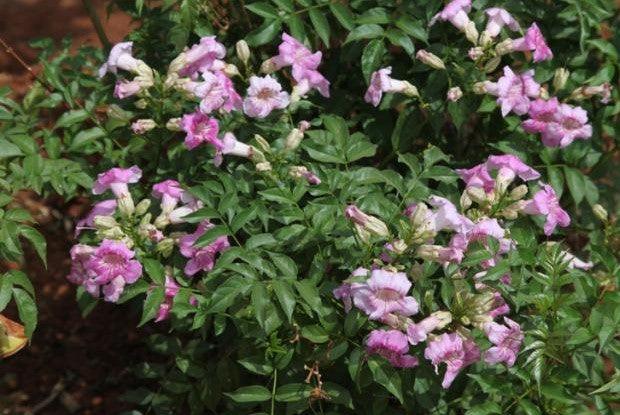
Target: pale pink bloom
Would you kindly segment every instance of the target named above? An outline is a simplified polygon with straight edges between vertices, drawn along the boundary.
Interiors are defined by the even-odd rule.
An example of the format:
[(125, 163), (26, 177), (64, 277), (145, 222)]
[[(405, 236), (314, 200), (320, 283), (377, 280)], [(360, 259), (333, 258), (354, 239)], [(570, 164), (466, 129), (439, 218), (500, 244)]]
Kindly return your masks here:
[(100, 78), (104, 76), (108, 72), (116, 74), (119, 69), (131, 72), (136, 72), (141, 61), (136, 59), (132, 55), (132, 50), (133, 42), (122, 42), (116, 44), (111, 50), (107, 61), (99, 68), (98, 73)]
[(164, 300), (161, 304), (158, 310), (156, 317), (154, 321), (159, 322), (168, 319), (173, 304), (174, 298), (179, 292), (180, 288), (174, 279), (168, 275), (166, 275), (165, 280), (165, 295)]
[(537, 25), (534, 23), (527, 29), (525, 37), (513, 40), (511, 49), (517, 51), (533, 51), (533, 58), (534, 62), (538, 62), (550, 59), (553, 57), (553, 53), (548, 46), (544, 37)]
[(499, 242), (499, 253), (502, 254), (507, 252), (514, 247), (514, 242), (506, 237), (505, 239), (506, 232), (499, 224), (496, 218), (485, 218), (476, 223), (467, 233), (458, 233), (454, 235), (450, 242), (451, 247), (465, 251), (468, 249), (469, 244), (476, 241), (481, 241), (486, 247), (488, 238), (491, 237), (495, 239)]
[(228, 93), (220, 78), (211, 72), (204, 72), (202, 75), (203, 81), (195, 84), (193, 88), (193, 92), (197, 97), (201, 98), (200, 107), (201, 112), (205, 114), (209, 114), (223, 106), (228, 98)]
[(446, 247), (439, 245), (434, 245), (424, 244), (419, 246), (416, 251), (416, 255), (423, 259), (430, 261), (435, 261), (443, 263), (459, 263), (462, 261), (464, 254), (463, 250), (453, 247)]
[(113, 302), (113, 303), (117, 302), (124, 290), (124, 288), (127, 282), (122, 276), (118, 276), (108, 283), (102, 286), (102, 292), (104, 296), (104, 300), (108, 302)]
[(484, 10), (488, 17), (487, 26), (486, 24), (485, 32), (492, 38), (498, 36), (502, 28), (506, 25), (511, 31), (516, 31), (520, 30), (520, 25), (509, 12), (502, 8), (494, 7)]
[(138, 135), (144, 134), (145, 133), (155, 128), (157, 125), (154, 120), (150, 119), (138, 119), (131, 124), (131, 128), (134, 133)]
[(407, 82), (394, 79), (390, 77), (392, 71), (391, 67), (387, 67), (378, 70), (372, 73), (370, 83), (364, 97), (365, 101), (376, 107), (380, 103), (383, 93), (398, 93), (405, 92), (411, 88), (411, 85)]
[(412, 297), (406, 295), (412, 285), (407, 278), (405, 273), (393, 272), (385, 270), (377, 269), (371, 271), (371, 276), (366, 282), (353, 290), (353, 295), (354, 305), (369, 315), (369, 319), (376, 320), (389, 313), (397, 313), (406, 316), (412, 315), (418, 313), (418, 302)]
[(107, 284), (117, 277), (122, 277), (126, 283), (134, 283), (142, 274), (142, 267), (140, 263), (134, 259), (135, 253), (126, 246), (123, 242), (110, 240), (105, 239), (95, 250), (90, 257), (86, 265), (87, 270), (89, 274), (93, 275), (93, 281), (100, 285)]
[(588, 122), (588, 116), (586, 111), (580, 107), (574, 107), (567, 104), (560, 104), (556, 117), (556, 122), (549, 123), (546, 128), (542, 133), (542, 141), (544, 145), (551, 147), (565, 147), (572, 143), (575, 139), (589, 139), (592, 135), (592, 127)]
[(568, 269), (575, 269), (588, 270), (590, 269), (595, 265), (589, 261), (587, 262), (580, 259), (574, 255), (566, 251), (561, 251), (562, 260), (567, 262)]
[(464, 31), (467, 25), (470, 21), (467, 14), (471, 9), (471, 0), (453, 0), (445, 6), (443, 10), (436, 14), (430, 21), (430, 25), (433, 25), (437, 20), (446, 21), (450, 21), (458, 30)]
[(86, 265), (95, 250), (95, 248), (91, 246), (83, 244), (76, 244), (70, 249), (71, 265), (71, 269), (67, 279), (74, 284), (82, 285), (89, 277)]
[(530, 70), (520, 74), (515, 74), (510, 67), (506, 66), (503, 68), (504, 74), (497, 82), (494, 88), (488, 88), (489, 92), (498, 97), (497, 101), (501, 108), (502, 116), (506, 116), (511, 111), (519, 115), (523, 115), (528, 112), (530, 104), (530, 98), (538, 98), (540, 94), (540, 85), (533, 79), (534, 71)]
[(507, 314), (510, 312), (510, 308), (503, 298), (499, 292), (495, 291), (493, 294), (493, 299), (491, 305), (491, 309), (489, 313), (490, 318), (493, 319), (499, 316)]
[(83, 229), (94, 228), (94, 220), (96, 216), (109, 216), (113, 214), (116, 210), (117, 206), (117, 201), (114, 199), (110, 199), (102, 201), (96, 203), (86, 217), (78, 221), (76, 225), (75, 232), (75, 236), (77, 237)]
[(181, 127), (187, 134), (185, 138), (185, 147), (191, 150), (203, 144), (210, 144), (217, 150), (221, 150), (223, 144), (217, 136), (219, 131), (219, 125), (217, 120), (206, 115), (198, 111), (193, 113), (183, 115), (181, 122)]
[(428, 200), (429, 204), (435, 208), (433, 215), (436, 231), (447, 229), (463, 233), (468, 231), (473, 225), (472, 221), (459, 213), (454, 204), (447, 199), (437, 196), (431, 196)]
[(179, 182), (171, 179), (168, 179), (153, 185), (152, 195), (156, 198), (162, 200), (161, 207), (162, 211), (167, 214), (174, 210), (181, 198), (184, 192)]
[(92, 190), (93, 194), (101, 194), (109, 188), (117, 198), (126, 197), (129, 193), (127, 183), (137, 183), (142, 175), (141, 169), (136, 166), (125, 169), (116, 167), (98, 175), (97, 179), (94, 184)]
[(535, 215), (546, 215), (546, 221), (544, 227), (544, 233), (548, 236), (552, 234), (556, 226), (566, 227), (570, 225), (570, 217), (566, 211), (562, 209), (554, 189), (549, 185), (543, 183), (542, 187), (525, 206), (523, 210), (525, 213)]
[(479, 349), (471, 339), (464, 339), (456, 333), (444, 333), (428, 343), (424, 353), (425, 358), (431, 361), (435, 368), (435, 372), (438, 373), (438, 365), (445, 362), (447, 368), (442, 383), (442, 388), (447, 389), (462, 369), (480, 359), (480, 353)]
[(113, 96), (119, 99), (123, 99), (132, 96), (136, 94), (140, 91), (142, 87), (140, 83), (136, 81), (118, 80), (115, 85), (115, 90), (114, 88)]
[(370, 354), (377, 354), (387, 359), (392, 366), (402, 368), (409, 368), (417, 366), (419, 362), (417, 358), (408, 354), (409, 346), (406, 336), (401, 332), (397, 330), (373, 330), (369, 335), (366, 341), (367, 352)]
[(507, 154), (505, 155), (493, 155), (489, 157), (486, 163), (487, 168), (492, 171), (494, 170), (498, 170), (498, 179), (502, 179), (510, 182), (517, 176), (526, 181), (534, 180), (540, 178), (540, 173), (527, 165), (518, 157), (514, 155)]
[(488, 171), (485, 162), (469, 169), (457, 169), (456, 171), (465, 183), (466, 187), (476, 187), (484, 189), (487, 193), (492, 191), (495, 185), (495, 181), (490, 175)]
[(416, 345), (426, 340), (429, 333), (443, 326), (450, 321), (446, 316), (450, 316), (449, 313), (441, 312), (437, 312), (417, 323), (410, 323), (407, 327), (407, 337), (410, 344)]
[(538, 99), (531, 102), (528, 113), (530, 118), (522, 122), (522, 126), (525, 131), (529, 133), (542, 133), (547, 129), (550, 123), (556, 122), (559, 109), (559, 105), (558, 98), (554, 97), (548, 100)]
[(453, 87), (448, 90), (446, 95), (446, 99), (452, 102), (457, 102), (463, 95), (463, 93), (460, 87), (456, 86), (457, 87)]
[(182, 218), (198, 210), (203, 207), (203, 203), (199, 200), (186, 191), (181, 194), (181, 201), (183, 205), (172, 210), (168, 216), (170, 223), (175, 224), (183, 223), (186, 221)]
[(286, 108), (289, 104), (289, 94), (282, 90), (281, 85), (271, 76), (268, 75), (264, 77), (251, 76), (250, 81), (250, 85), (248, 89), (246, 98), (244, 99), (243, 106), (244, 111), (248, 116), (256, 118), (264, 118), (274, 110)]
[(236, 91), (233, 83), (231, 79), (222, 71), (216, 71), (215, 73), (223, 87), (225, 93), (227, 98), (221, 108), (224, 112), (229, 112), (233, 110), (241, 110), (243, 106), (243, 101), (240, 95)]
[(333, 296), (338, 300), (342, 300), (344, 307), (345, 312), (348, 313), (352, 308), (352, 284), (345, 282), (339, 286), (332, 291)]
[(217, 254), (224, 251), (230, 247), (227, 236), (221, 236), (216, 239), (205, 247), (199, 248), (194, 246), (196, 242), (206, 231), (214, 226), (207, 220), (200, 223), (196, 231), (192, 234), (185, 235), (179, 239), (179, 245), (181, 254), (189, 259), (185, 266), (184, 271), (187, 276), (192, 276), (201, 271), (211, 271), (215, 264), (215, 259)]
[(220, 69), (222, 63), (220, 60), (224, 58), (226, 54), (226, 49), (221, 43), (217, 42), (215, 36), (207, 36), (201, 38), (198, 44), (193, 45), (190, 49), (185, 52), (183, 52), (185, 56), (185, 65), (179, 72), (179, 76), (193, 76), (198, 72), (204, 72), (216, 69)]
[(224, 135), (223, 142), (222, 153), (226, 155), (228, 154), (247, 158), (251, 157), (253, 153), (252, 147), (248, 145), (237, 140), (233, 133), (228, 132)]
[(524, 336), (519, 324), (508, 318), (504, 317), (505, 326), (494, 322), (489, 323), (485, 325), (485, 331), (489, 340), (495, 345), (486, 351), (484, 355), (485, 362), (492, 364), (503, 362), (509, 367), (513, 366), (516, 360)]

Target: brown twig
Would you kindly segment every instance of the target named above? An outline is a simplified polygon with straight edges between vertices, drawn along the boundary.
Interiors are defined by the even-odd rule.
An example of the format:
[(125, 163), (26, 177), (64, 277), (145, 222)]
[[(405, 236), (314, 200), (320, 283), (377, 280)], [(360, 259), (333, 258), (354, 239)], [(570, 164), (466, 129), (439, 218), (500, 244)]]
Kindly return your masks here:
[(0, 35), (0, 43), (4, 48), (7, 54), (8, 54), (14, 58), (23, 68), (34, 76), (36, 77), (37, 76), (32, 69), (16, 52)]
[(90, 0), (81, 0), (86, 10), (96, 32), (99, 39), (103, 46), (106, 51), (109, 51), (111, 47), (111, 43), (108, 39), (104, 29), (98, 16), (97, 12), (95, 8), (92, 4)]

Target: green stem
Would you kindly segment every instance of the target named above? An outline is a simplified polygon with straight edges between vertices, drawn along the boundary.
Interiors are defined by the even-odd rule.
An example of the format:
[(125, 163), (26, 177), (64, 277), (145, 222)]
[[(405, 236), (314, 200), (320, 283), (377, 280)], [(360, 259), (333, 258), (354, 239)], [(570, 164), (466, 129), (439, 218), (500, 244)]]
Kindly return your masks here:
[(91, 21), (99, 39), (103, 46), (105, 50), (111, 50), (111, 44), (107, 37), (96, 10), (91, 1), (92, 0), (82, 0), (82, 1)]
[(274, 369), (274, 377), (272, 389), (271, 404), (271, 408), (270, 415), (275, 415), (275, 398), (277, 381), (277, 377), (278, 373), (277, 369)]

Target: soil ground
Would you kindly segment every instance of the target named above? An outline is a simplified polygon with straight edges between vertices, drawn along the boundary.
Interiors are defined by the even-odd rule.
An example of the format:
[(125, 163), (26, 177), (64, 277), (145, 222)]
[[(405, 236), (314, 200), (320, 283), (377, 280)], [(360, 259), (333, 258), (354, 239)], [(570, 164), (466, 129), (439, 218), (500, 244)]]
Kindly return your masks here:
[[(0, 414), (33, 414), (59, 415), (63, 414), (106, 415), (117, 414), (128, 408), (118, 399), (123, 392), (134, 386), (128, 368), (145, 353), (140, 340), (145, 333), (136, 331), (137, 316), (126, 307), (101, 303), (87, 318), (82, 318), (75, 299), (75, 287), (65, 280), (70, 266), (68, 252), (74, 242), (70, 229), (74, 220), (86, 210), (88, 201), (66, 203), (62, 200), (38, 200), (28, 193), (19, 196), (37, 220), (48, 242), (48, 269), (45, 269), (32, 250), (28, 248), (24, 264), (0, 264), (0, 269), (21, 268), (30, 276), (37, 292), (39, 311), (39, 323), (31, 344), (15, 355), (0, 362)], [(100, 45), (81, 0), (0, 0), (0, 36), (36, 71), (37, 52), (29, 47), (29, 41), (39, 38), (50, 37), (57, 41), (68, 36), (74, 40), (75, 47), (85, 44)], [(32, 75), (1, 48), (0, 53), (0, 87), (7, 86), (12, 88), (16, 97), (24, 94), (32, 80)], [(130, 17), (116, 11), (106, 18), (105, 0), (94, 0), (109, 40), (119, 42), (131, 28)], [(15, 310), (10, 308), (3, 312), (9, 317), (15, 317)]]

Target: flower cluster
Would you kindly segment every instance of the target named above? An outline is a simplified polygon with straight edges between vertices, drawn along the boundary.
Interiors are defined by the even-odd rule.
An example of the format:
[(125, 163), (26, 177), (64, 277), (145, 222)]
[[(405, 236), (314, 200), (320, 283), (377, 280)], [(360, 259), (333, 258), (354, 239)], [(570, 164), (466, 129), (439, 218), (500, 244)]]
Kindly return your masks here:
[[(150, 200), (146, 199), (135, 205), (128, 184), (139, 182), (142, 172), (137, 166), (127, 168), (113, 168), (99, 175), (92, 192), (99, 195), (110, 189), (116, 198), (96, 203), (86, 218), (78, 222), (77, 231), (94, 230), (100, 243), (96, 246), (77, 244), (71, 249), (72, 269), (67, 278), (72, 282), (81, 286), (94, 297), (102, 297), (108, 302), (118, 302), (126, 286), (135, 283), (143, 276), (143, 266), (139, 258), (158, 255), (169, 257), (176, 244), (182, 256), (186, 257), (185, 275), (190, 277), (201, 271), (207, 272), (213, 269), (218, 254), (230, 247), (226, 236), (220, 236), (215, 241), (205, 244), (198, 244), (198, 238), (214, 225), (203, 221), (193, 233), (168, 232), (169, 225), (182, 225), (186, 223), (184, 218), (202, 207), (202, 203), (188, 192), (175, 180), (170, 179), (154, 184), (152, 191), (153, 198), (160, 200), (159, 213), (151, 223)], [(164, 299), (157, 313), (156, 322), (168, 319), (174, 299), (181, 288), (169, 269), (165, 275)]]
[[(400, 227), (397, 237), (393, 236), (388, 226), (380, 219), (364, 212), (355, 205), (345, 207), (345, 217), (353, 224), (355, 232), (362, 243), (369, 244), (377, 240), (393, 239), (384, 245), (384, 251), (372, 264), (371, 269), (359, 268), (332, 293), (335, 297), (343, 301), (345, 311), (350, 312), (354, 307), (367, 315), (368, 319), (387, 326), (373, 330), (366, 339), (367, 353), (384, 356), (394, 367), (409, 368), (418, 365), (418, 358), (410, 354), (410, 347), (425, 343), (424, 356), (436, 367), (445, 362), (446, 369), (442, 384), (447, 389), (460, 371), (467, 366), (482, 359), (489, 364), (505, 363), (508, 367), (514, 365), (524, 336), (519, 325), (505, 315), (511, 311), (498, 289), (485, 284), (485, 277), (516, 245), (509, 232), (510, 220), (516, 219), (518, 215), (541, 215), (545, 217), (545, 234), (550, 235), (557, 225), (568, 226), (571, 220), (561, 207), (551, 186), (542, 183), (531, 199), (524, 199), (528, 192), (528, 187), (515, 181), (531, 182), (540, 179), (540, 174), (514, 155), (497, 155), (488, 157), (486, 162), (468, 169), (456, 170), (466, 186), (460, 201), (463, 213), (448, 199), (433, 195), (425, 202), (410, 204), (404, 212), (409, 224)], [(419, 303), (410, 293), (412, 284), (403, 264), (411, 260), (438, 262), (447, 268), (450, 264), (458, 266), (466, 255), (475, 245), (489, 254), (477, 266), (481, 268), (472, 273), (474, 292), (464, 287), (458, 290), (449, 310), (436, 311), (418, 321), (412, 320), (421, 310)], [(562, 258), (570, 268), (588, 269), (592, 264), (580, 260), (567, 252), (562, 252)], [(487, 337), (492, 346), (483, 352), (474, 340), (473, 330), (478, 330)], [(509, 272), (499, 277), (499, 284), (510, 285), (512, 280)], [(467, 268), (461, 267), (459, 274), (465, 275)], [(494, 320), (503, 316), (503, 324)], [(414, 265), (410, 275), (416, 274)]]

